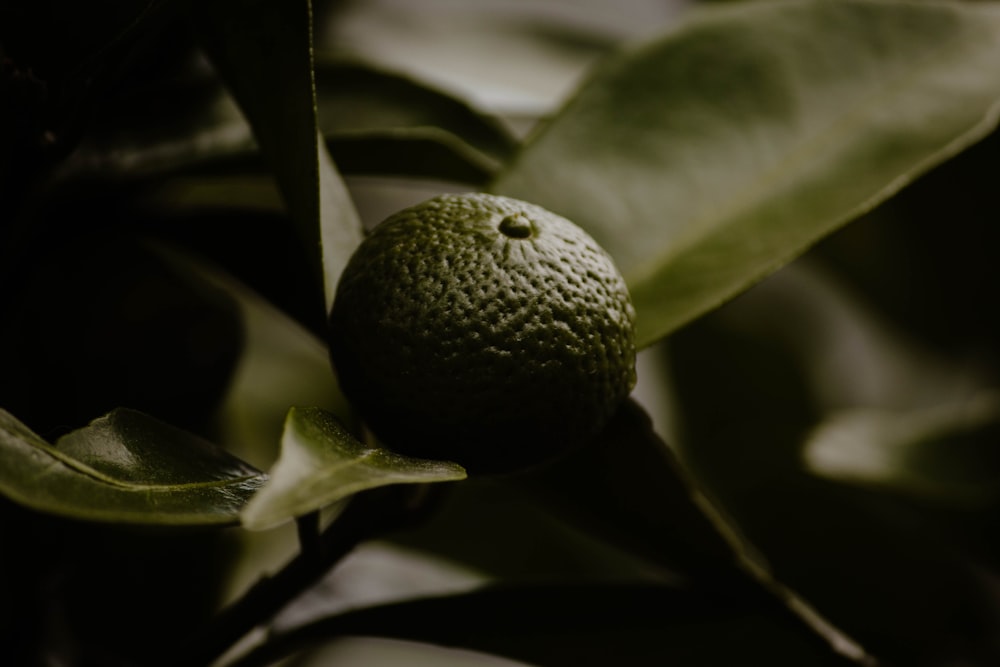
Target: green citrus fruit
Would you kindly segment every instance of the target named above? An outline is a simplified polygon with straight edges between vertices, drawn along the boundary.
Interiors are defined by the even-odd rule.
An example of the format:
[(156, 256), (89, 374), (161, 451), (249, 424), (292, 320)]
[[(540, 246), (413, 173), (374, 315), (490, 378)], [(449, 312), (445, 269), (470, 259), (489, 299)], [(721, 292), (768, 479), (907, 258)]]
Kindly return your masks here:
[(549, 460), (599, 432), (635, 384), (634, 312), (626, 286), (608, 254), (587, 234), (571, 222), (537, 206), (509, 198), (483, 194), (439, 196), (395, 214), (376, 227), (351, 258), (341, 278), (330, 317), (330, 352), (343, 390), (374, 433), (390, 449), (413, 456), (457, 461), (471, 472), (511, 472)]

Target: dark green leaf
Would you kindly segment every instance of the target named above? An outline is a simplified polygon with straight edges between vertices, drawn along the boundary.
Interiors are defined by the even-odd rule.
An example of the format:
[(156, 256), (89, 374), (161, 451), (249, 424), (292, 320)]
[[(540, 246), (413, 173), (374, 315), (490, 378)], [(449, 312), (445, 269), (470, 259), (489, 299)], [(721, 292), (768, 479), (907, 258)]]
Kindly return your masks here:
[(766, 557), (775, 576), (887, 664), (937, 667), (943, 664), (990, 665), (1000, 658), (995, 639), (1000, 629), (997, 619), (1000, 605), (990, 590), (993, 574), (967, 550), (967, 540), (926, 515), (890, 498), (819, 480), (791, 476), (781, 480), (771, 479), (766, 493), (728, 495), (726, 507), (736, 515), (741, 528)]
[[(109, 101), (92, 123), (87, 134), (60, 173), (61, 177), (88, 176), (99, 178), (134, 179), (213, 162), (231, 163), (232, 156), (248, 156), (257, 149), (251, 129), (221, 81), (200, 61), (187, 57), (185, 65), (174, 72), (124, 89)], [(257, 171), (262, 169), (259, 160), (252, 160)]]
[(815, 250), (819, 260), (836, 271), (845, 284), (857, 292), (892, 325), (905, 332), (918, 345), (958, 363), (973, 363), (978, 374), (996, 376), (1000, 363), (1000, 310), (983, 306), (1000, 300), (1000, 272), (996, 271), (996, 250), (1000, 245), (1000, 199), (996, 195), (992, 169), (1000, 160), (1000, 132), (994, 132), (990, 137), (938, 167), (858, 221), (824, 240)]
[(270, 664), (266, 662), (293, 650), (345, 635), (379, 636), (420, 641), (493, 653), (544, 667), (626, 664), (632, 667), (674, 664), (690, 666), (749, 665), (829, 666), (858, 664), (836, 655), (817, 637), (789, 631), (773, 608), (754, 599), (705, 596), (696, 591), (657, 585), (538, 585), (534, 586), (489, 588), (471, 593), (361, 609), (272, 636), (270, 642), (238, 663), (241, 667)]
[(404, 75), (349, 61), (326, 59), (316, 64), (316, 81), (319, 121), (324, 137), (377, 133), (410, 136), (417, 131), (435, 128), (455, 138), (461, 138), (471, 150), (481, 155), (480, 161), (495, 168), (509, 157), (516, 146), (516, 141), (498, 121), (482, 114), (460, 99)]
[(0, 491), (12, 500), (40, 511), (86, 520), (154, 525), (234, 524), (243, 505), (263, 483), (265, 475), (204, 440), (132, 410), (119, 409), (60, 439), (53, 447), (8, 413), (0, 409), (0, 446), (5, 464), (0, 468)]
[(638, 314), (639, 344), (647, 345), (710, 309), (791, 259), (813, 242), (895, 192), (910, 179), (986, 135), (995, 126), (1000, 89), (1000, 15), (993, 4), (904, 3), (848, 0), (841, 2), (771, 2), (741, 3), (698, 13), (674, 31), (610, 58), (559, 114), (543, 127), (491, 189), (541, 204), (582, 224), (614, 255), (631, 288)]
[(320, 138), (316, 113), (312, 55), (311, 3), (307, 0), (256, 0), (249, 2), (214, 0), (197, 8), (205, 47), (248, 119), (263, 153), (269, 160), (303, 242), (306, 256), (323, 276), (327, 309), (331, 302), (340, 273), (362, 237), (361, 224), (345, 187)]
[(551, 466), (510, 479), (537, 502), (549, 508), (572, 524), (686, 576), (703, 577), (708, 580), (733, 576), (738, 559), (736, 551), (705, 512), (703, 501), (669, 448), (653, 431), (649, 418), (638, 404), (630, 401), (624, 405), (601, 436)]
[[(901, 497), (817, 479), (803, 470), (802, 449), (816, 425), (848, 408), (909, 415), (905, 428), (919, 430), (944, 413), (951, 422), (959, 413), (940, 407), (960, 404), (956, 374), (912, 352), (906, 341), (864, 320), (864, 310), (823, 296), (823, 290), (803, 289), (802, 272), (785, 270), (721, 309), (678, 332), (668, 340), (680, 444), (685, 460), (701, 484), (766, 560), (774, 577), (797, 593), (876, 656), (890, 664), (933, 667), (951, 663), (986, 665), (997, 661), (996, 633), (999, 604), (987, 587), (983, 559), (970, 545), (970, 539), (993, 540), (995, 519), (968, 528), (967, 532)], [(938, 484), (945, 483), (950, 470), (967, 468), (940, 447), (932, 475)], [(994, 443), (988, 438), (968, 451), (988, 452)], [(888, 463), (883, 472), (907, 470)]]
[(492, 160), (471, 148), (454, 136), (435, 128), (420, 128), (389, 133), (378, 132), (353, 136), (336, 136), (328, 139), (328, 146), (344, 172), (353, 175), (398, 176), (466, 184), (478, 187), (484, 186), (495, 173), (496, 167)]
[(0, 7), (0, 39), (9, 55), (24, 67), (29, 68), (45, 79), (58, 81), (74, 73), (91, 73), (96, 61), (109, 57), (114, 45), (127, 40), (156, 20), (162, 18), (165, 7), (179, 4), (170, 0), (125, 0), (90, 3), (86, 6), (69, 0), (41, 4), (30, 2), (9, 2)]
[(243, 524), (250, 529), (268, 528), (291, 519), (337, 503), (361, 491), (387, 485), (439, 482), (465, 479), (465, 471), (456, 464), (405, 457), (381, 448), (360, 443), (331, 413), (315, 408), (291, 408), (287, 417), (280, 458), (272, 470), (270, 481), (247, 506), (242, 515)]
[(260, 172), (258, 164), (247, 165), (243, 162), (237, 164), (227, 161), (225, 165), (220, 165), (219, 172), (191, 175), (181, 175), (166, 179), (153, 185), (142, 195), (141, 204), (150, 207), (157, 207), (172, 213), (180, 213), (194, 211), (227, 212), (244, 210), (280, 214), (284, 207), (281, 196), (272, 178)]
[[(178, 248), (158, 245), (158, 256), (167, 260), (177, 269), (227, 295), (237, 308), (244, 330), (243, 347), (236, 370), (229, 384), (215, 418), (215, 428), (219, 441), (229, 450), (257, 466), (266, 469), (277, 459), (280, 440), (289, 408), (298, 403), (319, 406), (334, 413), (343, 422), (352, 423), (351, 407), (340, 391), (333, 373), (325, 344), (286, 313), (222, 269)], [(246, 228), (248, 219), (244, 214), (241, 224)]]
[(709, 588), (751, 591), (785, 607), (787, 623), (808, 627), (847, 654), (864, 660), (864, 650), (814, 611), (794, 592), (773, 578), (766, 565), (732, 521), (698, 487), (664, 442), (653, 432), (649, 419), (637, 404), (627, 403), (599, 439), (548, 469), (515, 481), (522, 487), (573, 524)]
[[(666, 572), (649, 561), (620, 547), (622, 540), (615, 541), (589, 523), (568, 521), (548, 503), (538, 502), (537, 498), (499, 480), (479, 475), (444, 490), (435, 501), (435, 511), (417, 525), (393, 532), (388, 539), (409, 549), (428, 554), (435, 560), (461, 564), (496, 579), (506, 581), (537, 581), (542, 579), (601, 581), (669, 580), (677, 576), (672, 572)], [(567, 505), (576, 499), (566, 498)]]
[[(406, 78), (354, 64), (335, 62), (323, 66), (318, 74), (321, 131), (340, 170), (346, 174), (391, 175), (483, 185), (512, 151), (516, 141), (495, 121), (476, 112), (461, 101)], [(222, 83), (197, 60), (161, 78), (145, 81), (118, 94), (92, 124), (86, 137), (59, 173), (64, 180), (82, 176), (131, 182), (179, 172), (184, 176), (215, 177), (256, 174), (265, 171), (251, 130)]]
[(155, 41), (176, 17), (182, 3), (171, 0), (123, 0), (119, 2), (96, 2), (83, 7), (77, 3), (57, 1), (42, 4), (29, 2), (0, 3), (0, 267), (9, 268), (25, 250), (37, 226), (25, 216), (38, 208), (35, 198), (61, 162), (72, 152), (109, 90), (149, 63), (145, 56), (152, 52), (167, 61), (171, 48)]
[[(256, 208), (284, 213), (284, 200), (252, 145), (242, 145), (234, 136), (215, 145), (191, 144), (185, 139), (176, 144), (167, 138), (166, 143), (140, 147), (106, 150), (89, 143), (79, 151), (60, 174), (64, 178), (90, 178), (95, 184), (146, 185), (140, 193), (143, 202), (153, 199), (173, 209), (196, 206), (219, 208)], [(496, 172), (495, 163), (451, 134), (434, 128), (419, 128), (412, 130), (333, 135), (325, 140), (326, 145), (342, 174), (354, 176), (385, 176), (449, 182), (483, 187)]]
[[(233, 377), (244, 342), (244, 323), (238, 305), (230, 295), (164, 260), (145, 243), (127, 234), (118, 236), (98, 232), (91, 236), (67, 232), (63, 238), (56, 236), (25, 258), (13, 284), (21, 288), (5, 300), (0, 339), (0, 403), (37, 432), (53, 438), (123, 405), (193, 432), (208, 433), (220, 400)], [(78, 217), (102, 216), (106, 202), (83, 199), (61, 203), (51, 217), (70, 220), (73, 228)]]

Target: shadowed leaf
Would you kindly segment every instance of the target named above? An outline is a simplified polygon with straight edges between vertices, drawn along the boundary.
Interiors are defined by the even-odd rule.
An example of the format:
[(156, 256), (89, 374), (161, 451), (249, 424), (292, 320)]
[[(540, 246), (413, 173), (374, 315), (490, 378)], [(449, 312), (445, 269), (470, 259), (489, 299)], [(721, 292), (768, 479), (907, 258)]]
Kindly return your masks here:
[(270, 664), (269, 660), (295, 648), (314, 646), (324, 640), (347, 635), (377, 636), (428, 642), (501, 655), (542, 667), (577, 667), (593, 665), (626, 664), (634, 667), (673, 664), (704, 667), (736, 664), (840, 667), (856, 664), (831, 652), (817, 637), (792, 633), (774, 615), (774, 609), (753, 600), (700, 595), (697, 591), (660, 585), (546, 585), (488, 588), (466, 594), (425, 599), (362, 609), (329, 618), (272, 637), (272, 642), (237, 664), (241, 667)]
[(361, 224), (347, 190), (321, 140), (317, 123), (312, 54), (311, 3), (307, 0), (256, 0), (252, 2), (215, 0), (198, 9), (203, 43), (250, 123), (261, 149), (270, 162), (302, 241), (306, 256), (323, 276), (328, 310), (341, 271), (362, 238)]
[(407, 135), (434, 128), (464, 141), (470, 151), (478, 153), (481, 161), (495, 168), (509, 157), (516, 146), (516, 140), (496, 119), (482, 114), (458, 98), (415, 79), (371, 65), (336, 59), (325, 59), (316, 64), (316, 80), (319, 123), (324, 136), (376, 133), (380, 134)]

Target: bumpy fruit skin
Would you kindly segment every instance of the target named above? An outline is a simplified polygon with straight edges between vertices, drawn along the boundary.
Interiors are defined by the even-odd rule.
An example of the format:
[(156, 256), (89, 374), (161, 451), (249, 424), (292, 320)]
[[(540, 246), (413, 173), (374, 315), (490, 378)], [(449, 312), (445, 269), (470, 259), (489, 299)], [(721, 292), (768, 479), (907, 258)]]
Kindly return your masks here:
[(635, 384), (634, 312), (625, 283), (607, 253), (576, 225), (539, 207), (513, 199), (483, 194), (443, 195), (397, 213), (379, 225), (353, 255), (341, 278), (330, 318), (330, 350), (341, 386), (379, 440), (395, 451), (417, 457), (452, 460), (464, 465), (471, 473), (509, 473), (546, 462), (599, 432)]

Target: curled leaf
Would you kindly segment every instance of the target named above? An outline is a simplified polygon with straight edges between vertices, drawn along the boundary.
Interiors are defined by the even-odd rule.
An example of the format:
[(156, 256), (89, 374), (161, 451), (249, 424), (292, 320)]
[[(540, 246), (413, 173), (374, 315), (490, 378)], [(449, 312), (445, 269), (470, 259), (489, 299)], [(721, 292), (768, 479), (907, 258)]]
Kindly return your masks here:
[(465, 472), (458, 464), (405, 457), (380, 447), (367, 445), (358, 440), (329, 412), (316, 408), (291, 408), (286, 419), (281, 454), (271, 473), (271, 480), (248, 505), (242, 514), (243, 525), (252, 529), (263, 529), (340, 502), (361, 491), (391, 484), (424, 483), (461, 480), (465, 478)]

